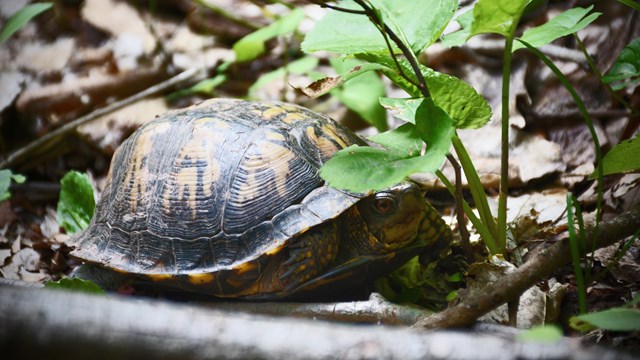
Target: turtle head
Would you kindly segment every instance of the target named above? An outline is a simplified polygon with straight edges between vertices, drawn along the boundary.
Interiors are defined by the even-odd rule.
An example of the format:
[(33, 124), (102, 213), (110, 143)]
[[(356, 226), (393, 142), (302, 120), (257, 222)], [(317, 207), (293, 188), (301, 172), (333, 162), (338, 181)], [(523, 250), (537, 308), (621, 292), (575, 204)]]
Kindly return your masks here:
[(411, 244), (417, 237), (422, 223), (427, 211), (425, 200), (417, 184), (410, 182), (404, 182), (385, 190), (377, 192), (361, 200), (358, 204), (358, 209), (368, 229), (368, 238), (365, 243), (359, 246), (369, 248), (368, 253), (381, 254), (392, 252)]

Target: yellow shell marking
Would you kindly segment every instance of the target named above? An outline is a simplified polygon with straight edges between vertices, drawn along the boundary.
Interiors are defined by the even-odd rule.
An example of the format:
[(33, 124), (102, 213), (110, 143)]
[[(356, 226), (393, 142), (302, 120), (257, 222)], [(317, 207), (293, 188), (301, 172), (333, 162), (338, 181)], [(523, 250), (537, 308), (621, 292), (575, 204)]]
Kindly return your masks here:
[(284, 135), (280, 133), (272, 131), (270, 131), (265, 134), (267, 139), (270, 140), (285, 141), (286, 139)]
[(304, 120), (305, 118), (305, 116), (299, 112), (288, 112), (286, 116), (282, 118), (282, 121), (288, 124), (290, 124), (300, 120)]
[(345, 148), (349, 145), (338, 135), (338, 132), (336, 128), (331, 124), (324, 124), (323, 126), (322, 124), (322, 129), (325, 134), (339, 144), (341, 148)]
[(215, 278), (214, 274), (208, 273), (204, 273), (202, 274), (189, 274), (188, 276), (188, 280), (191, 284), (195, 285), (199, 285), (214, 282)]
[(130, 199), (131, 211), (136, 213), (138, 197), (139, 193), (144, 194), (148, 191), (146, 187), (150, 178), (156, 174), (149, 174), (148, 168), (143, 168), (143, 158), (152, 153), (154, 144), (153, 137), (158, 133), (166, 131), (171, 125), (167, 123), (152, 123), (140, 134), (133, 145), (137, 149), (132, 154), (127, 171), (127, 176), (125, 182), (131, 188)]
[[(268, 141), (264, 141), (260, 143), (260, 154), (268, 155), (268, 158), (257, 157), (244, 164), (250, 169), (256, 169), (263, 170), (268, 168), (272, 170), (275, 175), (275, 182), (276, 190), (280, 196), (286, 196), (287, 192), (287, 181), (291, 171), (289, 167), (289, 163), (296, 158), (296, 155), (289, 149)], [(240, 202), (250, 201), (256, 197), (256, 192), (259, 191), (262, 181), (259, 177), (262, 173), (254, 171), (247, 175), (242, 187), (238, 189), (238, 195), (243, 194), (239, 198)]]
[(239, 275), (255, 270), (258, 266), (258, 263), (248, 262), (247, 263), (241, 264), (241, 265), (234, 269), (235, 273)]
[[(335, 143), (323, 136), (318, 137), (315, 133), (315, 129), (310, 126), (306, 130), (307, 137), (315, 144), (322, 154), (323, 158), (328, 158), (335, 154), (340, 149)], [(335, 137), (330, 134), (326, 134), (332, 139)], [(343, 144), (342, 139), (339, 139)]]
[[(225, 140), (221, 132), (213, 131), (209, 128), (212, 127), (218, 129), (230, 126), (223, 121), (213, 118), (201, 118), (194, 121), (194, 126), (191, 138), (181, 150), (176, 162), (180, 162), (187, 157), (193, 159), (193, 163), (189, 166), (176, 165), (177, 170), (172, 180), (174, 184), (179, 184), (180, 188), (179, 196), (188, 191), (189, 197), (187, 200), (192, 213), (192, 218), (195, 219), (197, 215), (198, 175), (198, 167), (195, 162), (198, 160), (204, 160), (208, 162), (202, 175), (202, 189), (204, 197), (208, 197), (212, 196), (211, 184), (219, 180), (220, 176), (220, 167), (218, 161), (210, 161), (217, 155), (209, 153), (217, 148), (217, 145)], [(165, 209), (171, 209), (171, 198), (169, 193), (165, 193), (163, 197)], [(171, 190), (168, 186), (166, 192)]]
[(287, 110), (282, 107), (276, 106), (275, 106), (266, 110), (260, 114), (264, 119), (270, 120), (279, 115), (287, 111)]
[(172, 278), (174, 276), (171, 274), (147, 274), (146, 276), (153, 281), (160, 282), (168, 280)]
[(288, 179), (291, 175), (291, 170), (289, 167), (290, 162), (294, 160), (297, 156), (289, 149), (266, 141), (262, 150), (266, 154), (271, 154), (271, 159), (277, 159), (277, 161), (272, 163), (272, 168), (274, 171), (275, 177), (276, 189), (279, 195), (284, 198), (287, 193), (287, 183)]
[(274, 255), (281, 251), (285, 246), (285, 244), (284, 243), (272, 249), (265, 251), (265, 254), (271, 256), (269, 255)]

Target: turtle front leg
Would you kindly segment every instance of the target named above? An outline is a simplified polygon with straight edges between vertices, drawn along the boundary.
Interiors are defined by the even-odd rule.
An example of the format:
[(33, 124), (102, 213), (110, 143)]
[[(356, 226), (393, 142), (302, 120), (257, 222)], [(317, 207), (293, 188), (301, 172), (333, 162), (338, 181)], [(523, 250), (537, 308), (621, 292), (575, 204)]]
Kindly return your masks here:
[(335, 221), (331, 221), (315, 227), (300, 236), (290, 245), (288, 258), (279, 266), (279, 278), (284, 288), (285, 293), (289, 292), (318, 275), (327, 269), (327, 265), (334, 261), (338, 252), (338, 236), (337, 225)]

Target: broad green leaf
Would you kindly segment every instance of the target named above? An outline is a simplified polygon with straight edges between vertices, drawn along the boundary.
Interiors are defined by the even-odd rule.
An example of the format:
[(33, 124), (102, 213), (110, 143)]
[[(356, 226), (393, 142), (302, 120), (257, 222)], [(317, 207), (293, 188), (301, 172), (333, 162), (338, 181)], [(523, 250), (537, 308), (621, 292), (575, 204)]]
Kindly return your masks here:
[(78, 232), (87, 228), (93, 215), (95, 208), (95, 204), (92, 186), (87, 175), (74, 171), (69, 171), (61, 180), (61, 186), (60, 197), (57, 206), (57, 222), (64, 228), (69, 235)]
[(380, 104), (389, 111), (390, 111), (392, 115), (401, 120), (415, 124), (415, 115), (418, 108), (423, 102), (424, 98), (417, 97), (419, 98), (380, 98)]
[(570, 320), (571, 327), (580, 331), (586, 331), (597, 328), (614, 331), (636, 331), (640, 330), (640, 310), (632, 308), (612, 308), (603, 311), (585, 314), (573, 317)]
[(19, 184), (23, 183), (27, 179), (23, 175), (19, 174), (13, 174), (11, 170), (5, 169), (0, 170), (0, 202), (7, 200), (11, 198), (11, 193), (9, 192), (9, 188), (12, 181)]
[(506, 36), (515, 28), (524, 10), (531, 0), (479, 0), (474, 7), (473, 12), (473, 21), (471, 25), (470, 37), (482, 33), (494, 33)]
[(636, 136), (635, 138), (621, 142), (612, 148), (603, 158), (603, 175), (636, 171), (640, 170), (640, 155), (640, 136)]
[[(316, 79), (318, 79), (303, 89), (300, 90), (310, 98), (316, 98), (328, 93), (332, 90), (342, 85), (346, 82), (369, 71), (382, 69), (384, 67), (378, 64), (372, 63), (356, 62), (351, 59), (353, 67), (337, 76), (333, 77), (327, 77), (322, 74)], [(347, 66), (340, 66), (340, 64), (336, 64), (340, 70), (344, 70)], [(334, 64), (339, 60), (333, 60)]]
[(456, 18), (456, 22), (461, 26), (460, 30), (450, 33), (442, 37), (441, 41), (442, 45), (447, 47), (462, 46), (471, 35), (471, 25), (473, 21), (473, 11), (467, 11)]
[(551, 343), (556, 342), (562, 339), (563, 335), (562, 331), (559, 327), (552, 325), (545, 325), (532, 328), (528, 330), (524, 331), (517, 336), (518, 340), (523, 341), (530, 342), (547, 343)]
[(26, 23), (36, 16), (49, 9), (53, 6), (53, 3), (46, 2), (48, 3), (36, 3), (26, 6), (9, 18), (0, 33), (0, 44), (1, 44), (17, 31), (23, 27)]
[[(453, 76), (437, 72), (424, 66), (420, 66), (434, 103), (448, 114), (456, 128), (479, 128), (485, 125), (491, 118), (491, 109), (484, 98), (476, 92), (474, 88), (463, 81)], [(381, 70), (384, 74), (410, 94), (416, 97), (422, 96), (417, 88), (406, 81), (395, 67), (395, 63), (389, 56), (374, 54), (363, 54), (358, 57), (387, 67)], [(399, 62), (405, 74), (409, 74), (414, 79), (416, 79), (407, 61), (400, 58)]]
[[(398, 118), (416, 125), (416, 130), (422, 140), (428, 144), (427, 152), (435, 152), (444, 156), (448, 153), (451, 146), (451, 137), (453, 136), (455, 129), (452, 124), (451, 117), (439, 107), (435, 105), (431, 99), (420, 98), (398, 99), (382, 98), (381, 102), (388, 109)], [(379, 142), (372, 138), (373, 141)]]
[(423, 141), (415, 125), (410, 123), (407, 124), (404, 124), (395, 129), (388, 131), (369, 137), (369, 140), (381, 145), (387, 149), (399, 153), (405, 153), (408, 157), (419, 156), (423, 146)]
[[(457, 8), (457, 1), (451, 0), (369, 0), (370, 4), (379, 11), (385, 24), (391, 28), (395, 33), (404, 38), (413, 52), (417, 53), (436, 41), (453, 16)], [(343, 54), (353, 54), (365, 52), (389, 52), (386, 43), (382, 35), (365, 15), (344, 13), (339, 11), (329, 11), (306, 36), (301, 46), (304, 52), (327, 51)], [(351, 9), (362, 10), (353, 0), (338, 1), (338, 6)]]
[(245, 36), (233, 45), (233, 49), (236, 55), (236, 62), (251, 61), (265, 52), (265, 42), (271, 39), (294, 31), (302, 20), (304, 16), (302, 9), (297, 8), (287, 15), (282, 17), (269, 25)]
[(268, 84), (278, 79), (284, 79), (287, 73), (300, 75), (308, 72), (317, 67), (319, 61), (318, 58), (311, 56), (306, 56), (288, 64), (273, 71), (261, 75), (248, 90), (248, 96), (251, 98), (256, 98), (257, 91)]
[[(522, 35), (521, 39), (535, 47), (539, 47), (547, 44), (559, 38), (576, 32), (584, 28), (598, 18), (602, 14), (597, 12), (588, 14), (593, 8), (593, 5), (585, 9), (578, 7), (570, 9), (553, 18), (547, 22), (539, 26), (526, 30)], [(516, 42), (513, 46), (512, 52), (525, 47), (522, 43)]]
[(45, 283), (45, 288), (54, 289), (61, 289), (73, 291), (77, 292), (81, 292), (100, 295), (105, 295), (105, 291), (96, 284), (90, 281), (77, 278), (65, 278), (55, 282), (49, 282)]
[[(358, 114), (365, 120), (374, 126), (380, 131), (387, 130), (386, 114), (385, 110), (379, 103), (378, 99), (385, 95), (385, 88), (378, 74), (368, 71), (344, 83), (342, 87), (333, 89), (330, 93), (336, 97), (346, 106)], [(354, 59), (347, 59), (335, 58), (330, 60), (330, 63), (338, 73), (345, 73), (363, 64), (359, 61)]]
[(612, 89), (619, 90), (629, 86), (631, 92), (640, 82), (640, 38), (636, 38), (621, 51), (615, 63), (602, 79), (606, 83), (612, 83)]
[[(372, 140), (384, 146), (386, 149), (355, 145), (340, 151), (329, 160), (320, 170), (320, 176), (332, 186), (357, 192), (364, 192), (383, 189), (393, 185), (403, 180), (410, 175), (417, 172), (435, 172), (442, 164), (449, 149), (454, 128), (448, 115), (427, 99), (418, 108), (415, 114), (416, 125), (408, 123), (393, 131), (374, 136)], [(427, 144), (427, 149), (424, 155), (418, 156), (421, 146), (416, 138), (416, 132)]]
[(438, 169), (442, 162), (440, 158), (425, 156), (409, 157), (405, 154), (367, 146), (353, 145), (338, 152), (320, 168), (320, 176), (330, 185), (337, 188), (363, 193), (387, 188), (402, 181), (411, 174), (418, 172), (433, 172)]
[(425, 156), (442, 159), (440, 165), (444, 162), (446, 154), (448, 154), (451, 147), (451, 139), (455, 132), (452, 120), (444, 110), (434, 104), (431, 99), (424, 99), (421, 105), (417, 108), (415, 116), (416, 126), (423, 140), (427, 145)]

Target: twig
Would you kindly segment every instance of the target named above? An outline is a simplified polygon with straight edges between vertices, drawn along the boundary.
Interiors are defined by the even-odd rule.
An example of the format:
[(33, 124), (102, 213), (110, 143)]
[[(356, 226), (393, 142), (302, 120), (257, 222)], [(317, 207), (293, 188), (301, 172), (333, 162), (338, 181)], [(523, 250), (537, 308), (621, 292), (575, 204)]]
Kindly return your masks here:
[[(457, 327), (472, 325), (478, 317), (505, 303), (517, 299), (524, 291), (538, 282), (550, 276), (553, 272), (571, 262), (571, 252), (568, 240), (561, 240), (543, 251), (512, 273), (506, 275), (499, 280), (463, 297), (459, 303), (439, 313), (430, 316), (417, 322), (414, 326), (424, 328)], [(587, 230), (585, 246), (597, 249), (605, 247), (634, 234), (640, 227), (640, 206), (600, 225), (598, 231), (591, 229)]]
[(64, 136), (74, 131), (79, 126), (96, 119), (101, 116), (121, 108), (149, 96), (166, 90), (194, 76), (198, 73), (199, 69), (193, 68), (184, 71), (169, 79), (122, 100), (113, 103), (102, 108), (96, 110), (73, 121), (68, 123), (36, 140), (10, 154), (7, 158), (0, 163), (0, 169), (9, 168), (15, 165), (21, 160), (26, 158), (43, 147), (51, 147)]
[(252, 22), (245, 19), (236, 15), (209, 1), (197, 0), (196, 1), (197, 4), (210, 10), (214, 13), (218, 15), (228, 19), (231, 21), (252, 31), (255, 31), (261, 28), (263, 25)]
[[(394, 33), (392, 29), (382, 22), (377, 16), (373, 8), (369, 7), (365, 1), (359, 0), (353, 0), (364, 9), (362, 11), (344, 8), (328, 4), (327, 2), (320, 0), (309, 0), (310, 2), (320, 6), (348, 13), (366, 15), (381, 33), (389, 50), (391, 56), (401, 77), (417, 87), (425, 98), (430, 97), (428, 87), (413, 53), (399, 37)], [(389, 42), (387, 37), (391, 38), (396, 45), (402, 52), (405, 57), (410, 64), (418, 80), (416, 85), (414, 79), (408, 76), (400, 65), (394, 51)]]

